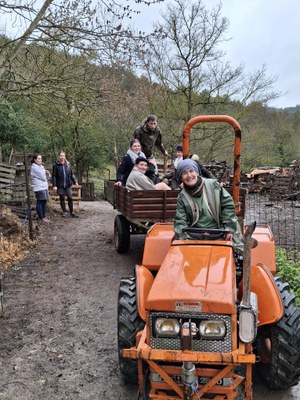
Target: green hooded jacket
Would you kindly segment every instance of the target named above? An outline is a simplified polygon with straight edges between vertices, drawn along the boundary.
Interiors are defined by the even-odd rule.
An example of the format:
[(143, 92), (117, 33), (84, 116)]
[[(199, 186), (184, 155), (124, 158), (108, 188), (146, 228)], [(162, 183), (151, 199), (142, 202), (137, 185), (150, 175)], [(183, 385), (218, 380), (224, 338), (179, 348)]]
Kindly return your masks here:
[(176, 214), (174, 220), (174, 230), (177, 236), (180, 240), (189, 238), (187, 232), (182, 232), (183, 228), (193, 227), (214, 229), (223, 228), (224, 224), (233, 234), (233, 241), (237, 250), (243, 251), (243, 239), (240, 227), (235, 212), (235, 208), (233, 200), (230, 194), (221, 186), (217, 180), (201, 178), (204, 183), (202, 195), (199, 197), (192, 197), (183, 189), (178, 196)]

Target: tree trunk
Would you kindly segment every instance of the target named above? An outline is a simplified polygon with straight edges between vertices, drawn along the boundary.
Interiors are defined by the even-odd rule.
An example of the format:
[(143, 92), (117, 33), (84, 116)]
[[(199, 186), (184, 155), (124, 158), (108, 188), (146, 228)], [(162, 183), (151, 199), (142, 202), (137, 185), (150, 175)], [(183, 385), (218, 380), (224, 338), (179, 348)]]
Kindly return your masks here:
[(31, 23), (27, 30), (25, 32), (20, 38), (15, 46), (13, 44), (10, 49), (6, 55), (3, 60), (0, 61), (0, 79), (2, 79), (3, 75), (4, 75), (7, 68), (12, 62), (16, 57), (18, 53), (32, 33), (36, 28), (38, 24), (53, 1), (54, 0), (45, 0), (45, 1), (39, 12)]

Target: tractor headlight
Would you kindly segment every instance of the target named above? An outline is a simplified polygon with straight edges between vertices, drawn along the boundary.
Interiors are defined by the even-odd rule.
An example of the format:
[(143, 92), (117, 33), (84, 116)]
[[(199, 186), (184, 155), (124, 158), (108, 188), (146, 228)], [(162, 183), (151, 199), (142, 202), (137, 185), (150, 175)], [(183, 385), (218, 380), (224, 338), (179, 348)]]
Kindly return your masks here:
[(256, 317), (254, 312), (250, 309), (243, 309), (240, 311), (239, 322), (239, 336), (242, 342), (246, 343), (250, 343), (253, 342), (256, 336)]
[(154, 325), (155, 332), (158, 337), (176, 337), (179, 335), (180, 329), (180, 325), (178, 320), (174, 319), (158, 318), (155, 322), (155, 327)]
[(244, 307), (242, 302), (240, 307), (239, 322), (239, 336), (242, 342), (246, 343), (250, 343), (254, 341), (256, 337), (257, 332), (258, 318), (258, 303), (257, 296), (254, 292), (250, 292), (250, 307)]
[(224, 321), (218, 320), (205, 320), (200, 322), (199, 327), (200, 337), (203, 339), (223, 339), (226, 333), (226, 329)]

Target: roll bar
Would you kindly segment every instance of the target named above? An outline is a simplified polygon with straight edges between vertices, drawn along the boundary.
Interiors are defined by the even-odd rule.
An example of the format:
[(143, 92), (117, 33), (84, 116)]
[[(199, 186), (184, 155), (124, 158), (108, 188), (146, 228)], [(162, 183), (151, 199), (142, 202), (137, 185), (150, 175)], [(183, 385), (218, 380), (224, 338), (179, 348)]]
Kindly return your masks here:
[(235, 131), (234, 150), (234, 169), (233, 184), (232, 195), (235, 206), (239, 209), (239, 198), (240, 180), (241, 170), (240, 163), (241, 141), (241, 129), (239, 123), (233, 118), (229, 116), (225, 115), (204, 115), (198, 116), (192, 118), (185, 124), (183, 132), (183, 158), (187, 158), (189, 155), (189, 141), (190, 131), (193, 126), (198, 123), (221, 122), (225, 122), (231, 125)]

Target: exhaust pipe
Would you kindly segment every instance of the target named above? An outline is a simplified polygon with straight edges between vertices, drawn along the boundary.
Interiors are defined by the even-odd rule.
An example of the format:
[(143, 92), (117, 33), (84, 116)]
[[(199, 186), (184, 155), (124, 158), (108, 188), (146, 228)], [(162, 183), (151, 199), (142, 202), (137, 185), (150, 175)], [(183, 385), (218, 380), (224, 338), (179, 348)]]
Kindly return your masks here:
[(254, 231), (256, 226), (256, 222), (254, 222), (248, 226), (247, 226), (244, 237), (243, 269), (243, 294), (242, 301), (240, 305), (239, 318), (239, 336), (242, 342), (246, 343), (250, 343), (254, 341), (256, 336), (257, 330), (257, 299), (255, 293), (251, 293), (251, 237)]

